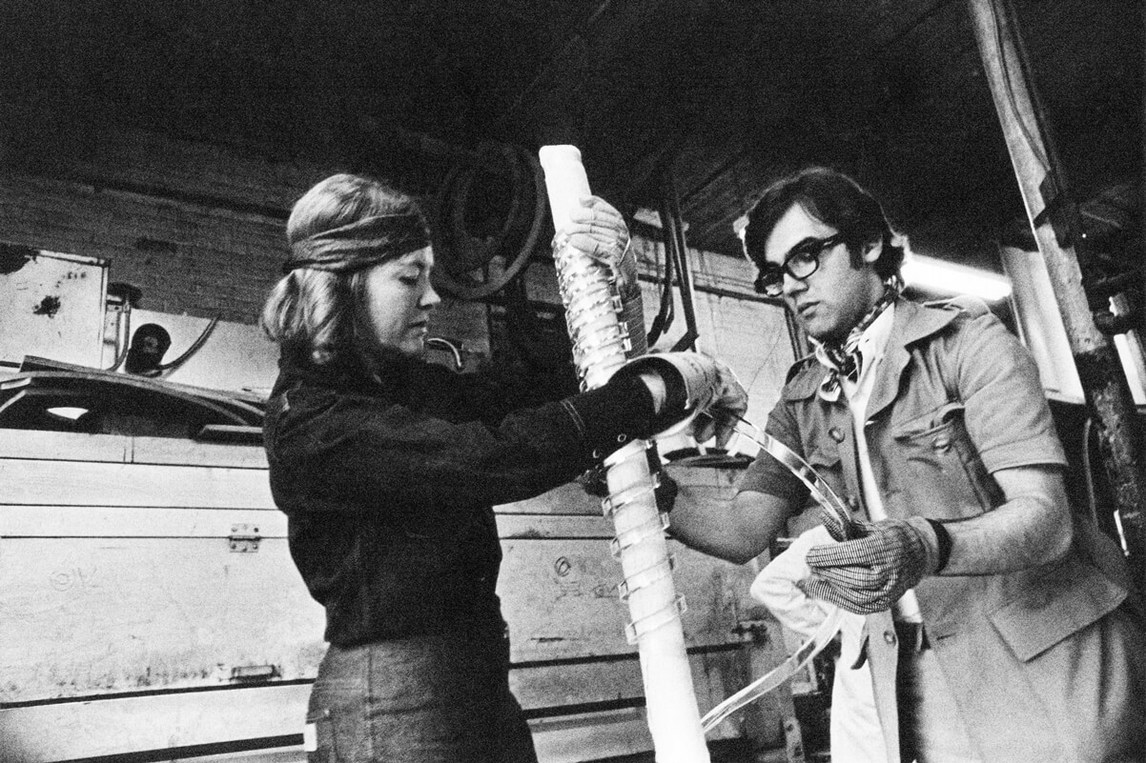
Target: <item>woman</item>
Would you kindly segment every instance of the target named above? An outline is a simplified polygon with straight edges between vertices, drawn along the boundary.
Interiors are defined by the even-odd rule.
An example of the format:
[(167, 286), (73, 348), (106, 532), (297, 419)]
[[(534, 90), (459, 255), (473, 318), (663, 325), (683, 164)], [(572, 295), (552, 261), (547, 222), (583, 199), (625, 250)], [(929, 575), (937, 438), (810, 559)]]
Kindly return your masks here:
[[(369, 178), (338, 174), (317, 184), (295, 204), (286, 229), (292, 253), (263, 313), (263, 328), (281, 347), (280, 374), (268, 403), (265, 438), (275, 503), (289, 516), (289, 550), (310, 592), (326, 609), (328, 648), (309, 701), (307, 738), (311, 761), (511, 762), (536, 760), (522, 710), (508, 689), (508, 646), (495, 588), (501, 556), (492, 506), (531, 497), (569, 481), (631, 437), (646, 437), (685, 416), (690, 406), (715, 396), (709, 411), (718, 421), (724, 406), (743, 411), (744, 392), (717, 362), (689, 354), (705, 378), (688, 377), (666, 364), (615, 376), (602, 388), (550, 402), (530, 401), (481, 374), (460, 375), (422, 360), (429, 313), (440, 300), (430, 281), (434, 260), (423, 218), (413, 200)], [(627, 235), (621, 215), (593, 197), (566, 233), (571, 244), (622, 272), (633, 269), (621, 260)]]

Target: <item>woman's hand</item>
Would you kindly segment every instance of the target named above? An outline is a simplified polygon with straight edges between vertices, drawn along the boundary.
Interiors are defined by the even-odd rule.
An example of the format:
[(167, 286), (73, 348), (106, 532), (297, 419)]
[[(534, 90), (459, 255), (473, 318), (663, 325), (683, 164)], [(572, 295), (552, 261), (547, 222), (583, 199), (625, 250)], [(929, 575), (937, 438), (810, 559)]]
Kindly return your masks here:
[(628, 362), (614, 374), (614, 380), (635, 375), (648, 388), (653, 401), (656, 420), (652, 424), (654, 432), (666, 433), (682, 422), (687, 422), (691, 435), (700, 443), (715, 438), (716, 447), (725, 447), (734, 433), (735, 426), (748, 408), (748, 394), (734, 374), (722, 361), (696, 352), (670, 352), (642, 356)]
[(637, 286), (637, 264), (630, 245), (631, 240), (623, 217), (617, 209), (599, 197), (589, 196), (581, 200), (582, 206), (570, 212), (570, 224), (556, 235), (554, 242), (555, 248), (568, 245), (610, 268), (622, 294)]
[(748, 403), (748, 394), (732, 370), (724, 363), (713, 358), (708, 358), (715, 368), (716, 380), (712, 390), (710, 403), (697, 416), (693, 426), (693, 437), (699, 444), (715, 438), (715, 447), (725, 448), (735, 432), (735, 427), (747, 411)]

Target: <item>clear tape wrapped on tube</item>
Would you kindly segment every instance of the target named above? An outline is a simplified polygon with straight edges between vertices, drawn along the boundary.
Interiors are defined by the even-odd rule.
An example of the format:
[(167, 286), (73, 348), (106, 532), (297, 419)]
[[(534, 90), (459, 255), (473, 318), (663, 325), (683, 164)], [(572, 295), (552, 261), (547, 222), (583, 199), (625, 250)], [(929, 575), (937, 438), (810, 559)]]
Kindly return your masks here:
[[(711, 760), (704, 740), (680, 618), (686, 603), (675, 591), (663, 521), (658, 511), (646, 451), (649, 443), (635, 440), (604, 460), (609, 496), (602, 508), (614, 523), (615, 536), (612, 546), (618, 554), (625, 580), (620, 588), (630, 613), (625, 635), (637, 645), (646, 700), (648, 723), (658, 763), (706, 763)], [(611, 269), (565, 243), (556, 244), (554, 259), (577, 369), (583, 389), (600, 388), (625, 362), (629, 353), (644, 352), (644, 337), (631, 337), (621, 317), (622, 309)], [(560, 234), (569, 225), (571, 214), (591, 192), (578, 149), (570, 144), (541, 147), (539, 157), (544, 173), (557, 242), (565, 241)]]

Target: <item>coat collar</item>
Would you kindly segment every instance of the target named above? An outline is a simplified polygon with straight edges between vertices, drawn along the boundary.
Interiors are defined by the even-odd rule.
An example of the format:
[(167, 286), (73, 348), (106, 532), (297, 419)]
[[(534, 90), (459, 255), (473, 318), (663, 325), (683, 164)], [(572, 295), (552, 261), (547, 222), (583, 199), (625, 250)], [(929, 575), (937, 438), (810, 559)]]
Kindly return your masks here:
[(273, 395), (286, 388), (303, 384), (330, 389), (337, 392), (371, 396), (398, 397), (420, 387), (413, 381), (422, 373), (426, 363), (420, 359), (404, 357), (396, 353), (388, 353), (379, 356), (375, 370), (370, 369), (364, 360), (354, 353), (342, 353), (325, 365), (317, 365), (302, 353), (284, 351), (279, 360), (280, 373)]
[[(898, 393), (900, 378), (909, 361), (909, 346), (938, 332), (952, 322), (960, 313), (960, 306), (952, 303), (923, 304), (901, 299), (896, 302), (893, 323), (885, 355), (877, 370), (877, 375), (867, 409), (867, 418), (871, 418), (892, 402)], [(824, 377), (825, 369), (810, 355), (799, 359), (793, 367), (782, 395), (784, 400), (802, 400), (816, 395)]]

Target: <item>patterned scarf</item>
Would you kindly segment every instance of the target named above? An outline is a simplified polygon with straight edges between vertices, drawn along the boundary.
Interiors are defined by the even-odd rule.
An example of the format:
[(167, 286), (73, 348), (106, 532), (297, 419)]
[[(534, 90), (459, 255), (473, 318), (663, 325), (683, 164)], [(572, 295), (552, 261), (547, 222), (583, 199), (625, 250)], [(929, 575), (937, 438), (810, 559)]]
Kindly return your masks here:
[(838, 377), (842, 375), (854, 383), (858, 380), (862, 369), (863, 359), (858, 347), (864, 333), (884, 311), (889, 306), (895, 302), (904, 288), (904, 281), (896, 274), (885, 281), (885, 289), (881, 297), (871, 309), (851, 330), (842, 343), (829, 342), (815, 343), (815, 354), (820, 363), (831, 371), (821, 387), (824, 393), (834, 393), (838, 387)]

